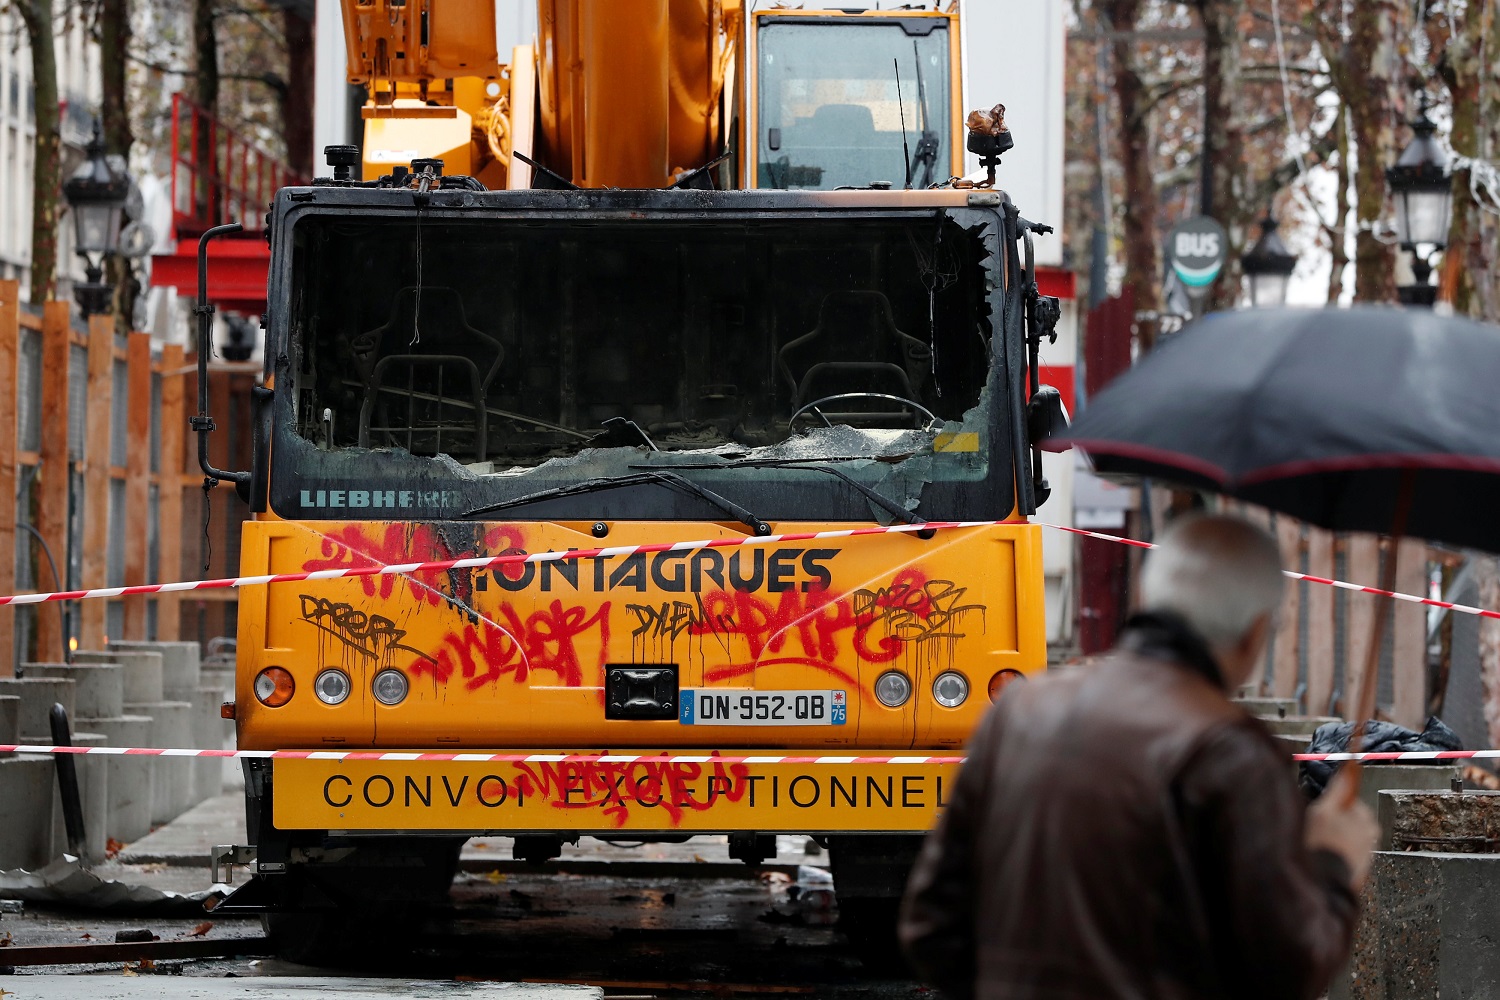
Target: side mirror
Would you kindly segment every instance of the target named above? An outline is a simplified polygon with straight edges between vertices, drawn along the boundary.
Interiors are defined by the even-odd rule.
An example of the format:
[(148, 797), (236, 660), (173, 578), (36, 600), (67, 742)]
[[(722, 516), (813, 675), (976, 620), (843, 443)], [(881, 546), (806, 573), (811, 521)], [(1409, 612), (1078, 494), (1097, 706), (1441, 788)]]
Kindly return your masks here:
[(1049, 385), (1040, 385), (1032, 395), (1027, 407), (1027, 426), (1028, 444), (1038, 448), (1043, 442), (1065, 433), (1069, 426), (1069, 419), (1059, 390)]

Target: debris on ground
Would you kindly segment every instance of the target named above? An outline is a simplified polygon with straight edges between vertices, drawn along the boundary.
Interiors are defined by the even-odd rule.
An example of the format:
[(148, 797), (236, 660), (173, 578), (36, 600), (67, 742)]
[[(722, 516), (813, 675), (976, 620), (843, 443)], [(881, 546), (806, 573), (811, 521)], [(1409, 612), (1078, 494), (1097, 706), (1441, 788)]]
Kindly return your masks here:
[(228, 887), (221, 884), (197, 892), (186, 894), (105, 879), (83, 867), (78, 858), (64, 854), (60, 859), (33, 872), (22, 869), (0, 871), (0, 898), (36, 903), (61, 905), (95, 911), (168, 915), (173, 913), (190, 914), (204, 912), (208, 900), (218, 901), (227, 893)]

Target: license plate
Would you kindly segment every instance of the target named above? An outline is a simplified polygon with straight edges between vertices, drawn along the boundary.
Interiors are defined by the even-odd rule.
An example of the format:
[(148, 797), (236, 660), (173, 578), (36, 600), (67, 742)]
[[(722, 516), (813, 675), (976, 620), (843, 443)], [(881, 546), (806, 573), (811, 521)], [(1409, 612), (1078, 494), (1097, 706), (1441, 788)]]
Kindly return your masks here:
[(844, 725), (847, 719), (847, 693), (842, 690), (798, 690), (776, 691), (752, 690), (727, 690), (721, 689), (682, 689), (680, 723), (687, 725), (743, 726), (799, 726)]

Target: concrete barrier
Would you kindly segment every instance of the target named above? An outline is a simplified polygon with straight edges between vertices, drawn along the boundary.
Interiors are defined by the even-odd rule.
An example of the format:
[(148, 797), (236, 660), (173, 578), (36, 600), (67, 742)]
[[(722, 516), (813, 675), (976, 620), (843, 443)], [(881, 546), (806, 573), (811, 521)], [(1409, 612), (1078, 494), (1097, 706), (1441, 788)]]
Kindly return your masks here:
[(55, 770), (50, 756), (20, 754), (0, 759), (0, 801), (5, 805), (5, 820), (0, 826), (0, 869), (24, 868), (33, 869), (54, 860), (52, 815), (55, 778)]
[(1357, 934), (1349, 972), (1335, 981), (1329, 995), (1330, 1000), (1489, 1000), (1500, 995), (1500, 950), (1492, 944), (1496, 926), (1500, 926), (1500, 855), (1487, 854), (1385, 851), (1376, 853), (1364, 896), (1364, 914)]
[(161, 653), (153, 651), (120, 651), (114, 652), (92, 651), (77, 651), (73, 657), (74, 663), (117, 663), (123, 668), (123, 701), (128, 704), (140, 704), (164, 701), (163, 667)]
[[(1382, 800), (1391, 798), (1391, 792), (1414, 791), (1446, 793), (1451, 790), (1453, 782), (1462, 775), (1462, 766), (1451, 763), (1436, 763), (1428, 765), (1388, 763), (1372, 764), (1363, 767), (1360, 789), (1360, 798), (1379, 816), (1382, 808)], [(1389, 832), (1383, 829), (1380, 850), (1392, 850)]]
[(0, 695), (15, 695), (19, 697), (19, 730), (23, 741), (37, 737), (50, 744), (50, 711), (53, 704), (62, 704), (72, 719), (75, 714), (74, 682), (64, 678), (39, 677), (35, 678), (0, 678)]
[(113, 663), (27, 663), (22, 666), (22, 674), (27, 677), (48, 677), (69, 679), (74, 682), (75, 713), (81, 717), (104, 718), (122, 715), (124, 699), (124, 672), (122, 667)]
[[(216, 686), (205, 687), (201, 686), (193, 691), (192, 710), (193, 747), (197, 749), (224, 749), (224, 721), (220, 714), (222, 697)], [(221, 795), (223, 786), (223, 760), (218, 758), (202, 758), (193, 760), (191, 766), (194, 784), (193, 804)]]
[[(147, 834), (151, 831), (151, 809), (154, 771), (157, 761), (147, 757), (110, 755), (99, 759), (105, 764), (108, 797), (104, 821), (104, 836), (127, 844)], [(147, 716), (120, 716), (106, 719), (78, 719), (77, 724), (81, 729), (102, 734), (106, 746), (141, 746), (149, 743), (154, 720)]]
[(199, 687), (200, 661), (199, 643), (188, 641), (178, 642), (134, 641), (122, 640), (109, 643), (109, 651), (115, 653), (158, 653), (162, 659), (163, 695), (167, 700), (190, 700), (187, 696)]
[[(150, 822), (154, 824), (169, 822), (191, 806), (194, 787), (191, 779), (193, 761), (188, 758), (152, 757), (153, 781)], [(186, 702), (159, 701), (151, 703), (126, 703), (125, 710), (128, 715), (150, 716), (153, 720), (148, 746), (170, 748), (188, 746), (192, 739), (191, 718), (193, 704)]]

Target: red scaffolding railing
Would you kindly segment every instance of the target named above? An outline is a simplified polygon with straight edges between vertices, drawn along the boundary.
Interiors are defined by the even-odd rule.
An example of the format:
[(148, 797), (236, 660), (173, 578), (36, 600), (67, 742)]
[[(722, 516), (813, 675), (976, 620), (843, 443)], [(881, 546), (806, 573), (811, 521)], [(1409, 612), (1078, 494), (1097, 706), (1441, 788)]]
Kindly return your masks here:
[(263, 230), (265, 215), (276, 189), (299, 181), (288, 165), (277, 159), (180, 94), (174, 94), (172, 108), (172, 190), (173, 224), (178, 237), (194, 236), (215, 225), (238, 221), (248, 233)]

